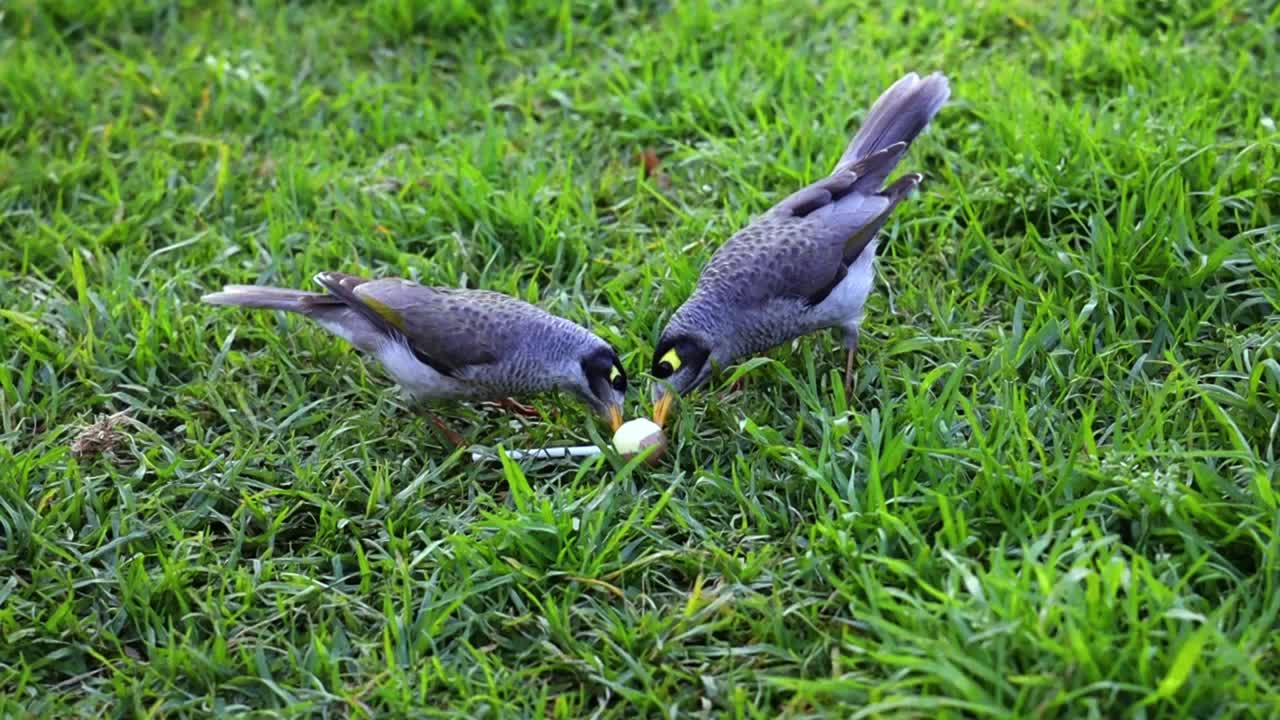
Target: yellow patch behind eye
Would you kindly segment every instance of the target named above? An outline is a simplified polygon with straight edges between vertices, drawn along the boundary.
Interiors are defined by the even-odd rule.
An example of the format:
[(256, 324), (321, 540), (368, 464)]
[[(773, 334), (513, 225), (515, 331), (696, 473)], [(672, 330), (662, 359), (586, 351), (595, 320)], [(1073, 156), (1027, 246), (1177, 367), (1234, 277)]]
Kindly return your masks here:
[(610, 381), (616, 380), (621, 374), (620, 370), (615, 366), (611, 368), (611, 372), (609, 378)]
[(673, 372), (679, 369), (681, 365), (681, 361), (674, 348), (669, 350), (662, 356), (661, 361), (669, 364)]

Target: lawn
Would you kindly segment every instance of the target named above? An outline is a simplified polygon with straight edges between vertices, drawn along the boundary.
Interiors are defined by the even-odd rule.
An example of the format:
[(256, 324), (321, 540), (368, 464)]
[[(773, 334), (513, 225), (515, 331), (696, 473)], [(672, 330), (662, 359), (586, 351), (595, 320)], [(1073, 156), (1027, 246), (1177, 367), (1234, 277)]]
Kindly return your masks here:
[[(0, 10), (0, 716), (571, 717), (1114, 718), (1278, 717), (1280, 709), (1280, 16), (1271, 2), (1169, 0), (678, 3), (581, 1), (316, 3), (17, 0)], [(716, 246), (773, 203), (827, 172), (877, 94), (905, 72), (943, 70), (954, 96), (901, 166), (926, 180), (886, 227), (851, 397), (844, 397), (839, 336), (816, 334), (726, 371), (676, 409), (666, 461), (654, 470), (616, 457), (504, 465), (473, 461), (405, 403), (380, 369), (302, 318), (201, 305), (199, 295), (233, 282), (311, 288), (316, 271), (337, 270), (507, 291), (587, 326), (617, 346), (633, 379), (628, 415), (647, 413), (651, 346)], [(482, 405), (435, 408), (472, 443), (487, 448), (606, 442), (609, 431), (568, 396), (543, 396), (531, 421)]]

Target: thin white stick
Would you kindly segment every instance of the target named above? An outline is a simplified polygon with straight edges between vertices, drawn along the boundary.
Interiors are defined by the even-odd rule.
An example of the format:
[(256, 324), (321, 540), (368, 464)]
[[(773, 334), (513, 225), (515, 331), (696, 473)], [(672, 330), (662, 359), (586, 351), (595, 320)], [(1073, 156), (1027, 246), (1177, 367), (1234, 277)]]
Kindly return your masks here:
[[(598, 446), (586, 446), (551, 447), (524, 451), (520, 450), (506, 450), (507, 456), (516, 461), (530, 459), (551, 459), (571, 457), (593, 457), (602, 453)], [(472, 452), (471, 457), (473, 462), (479, 462), (498, 459), (496, 452)]]

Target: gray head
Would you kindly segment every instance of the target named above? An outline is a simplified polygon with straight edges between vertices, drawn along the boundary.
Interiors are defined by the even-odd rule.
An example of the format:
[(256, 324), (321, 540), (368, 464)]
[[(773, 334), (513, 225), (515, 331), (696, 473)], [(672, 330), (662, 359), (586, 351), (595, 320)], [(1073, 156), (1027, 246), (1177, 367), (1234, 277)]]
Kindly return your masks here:
[(708, 381), (713, 371), (713, 363), (725, 364), (732, 361), (735, 354), (731, 339), (734, 335), (733, 325), (727, 322), (723, 311), (718, 309), (724, 304), (719, 297), (698, 286), (693, 293), (673, 314), (662, 331), (652, 357), (651, 373), (657, 380), (652, 390), (654, 402), (659, 400), (668, 388), (679, 395), (685, 395)]
[(677, 328), (670, 328), (664, 334), (655, 349), (651, 374), (660, 381), (654, 386), (653, 399), (658, 400), (668, 387), (679, 395), (684, 395), (705, 383), (710, 377), (712, 369), (712, 349), (703, 334), (683, 331)]
[(617, 353), (611, 346), (602, 343), (589, 349), (579, 358), (577, 370), (572, 370), (565, 386), (590, 407), (616, 431), (623, 421), (623, 404), (628, 383), (627, 376)]
[(672, 316), (663, 330), (653, 355), (651, 373), (656, 380), (651, 391), (654, 404), (654, 419), (660, 426), (664, 425), (668, 413), (677, 397), (684, 395), (706, 383), (712, 375), (715, 363), (723, 364), (731, 359), (733, 353), (725, 341), (726, 331), (714, 306), (699, 288)]
[(705, 334), (689, 329), (687, 324), (673, 322), (664, 332), (655, 350), (651, 372), (657, 381), (652, 387), (652, 396), (654, 403), (654, 420), (660, 426), (664, 425), (668, 414), (677, 396), (686, 394), (705, 383), (710, 378), (713, 368), (713, 347)]

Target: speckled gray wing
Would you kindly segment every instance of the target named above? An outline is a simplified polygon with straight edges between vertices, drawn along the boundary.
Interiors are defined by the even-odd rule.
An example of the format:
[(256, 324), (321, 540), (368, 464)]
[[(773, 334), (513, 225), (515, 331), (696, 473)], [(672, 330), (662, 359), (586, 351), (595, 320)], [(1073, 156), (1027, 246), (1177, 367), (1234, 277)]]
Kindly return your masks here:
[(446, 375), (457, 377), (478, 366), (497, 363), (514, 352), (530, 331), (542, 324), (544, 313), (538, 308), (511, 297), (491, 291), (427, 287), (399, 279), (384, 279), (367, 282), (357, 288), (356, 295), (367, 304), (386, 308), (399, 319), (399, 328), (422, 360)]
[(398, 278), (368, 279), (342, 273), (330, 272), (317, 275), (316, 279), (330, 294), (358, 312), (389, 336), (403, 338), (418, 359), (444, 375), (457, 378), (470, 369), (499, 362), (523, 337), (528, 325), (537, 321), (544, 313), (536, 307), (502, 294), (487, 291), (428, 287)]
[(736, 234), (719, 249), (705, 267), (698, 287), (742, 306), (753, 307), (776, 299), (791, 298), (810, 303), (819, 301), (838, 280), (845, 268), (846, 245), (864, 228), (881, 216), (890, 205), (890, 199), (879, 193), (879, 183), (887, 173), (881, 164), (895, 165), (906, 146), (890, 147), (836, 174), (820, 180), (786, 198)]
[(820, 302), (845, 275), (848, 267), (867, 247), (894, 208), (920, 181), (920, 176), (912, 173), (882, 188), (912, 141), (923, 131), (951, 94), (946, 78), (938, 72), (923, 79), (910, 72), (883, 93), (869, 111), (859, 132), (853, 137), (830, 175), (791, 195), (730, 239), (710, 260), (701, 277), (698, 288), (741, 306), (751, 307), (782, 298), (797, 298), (811, 305)]

